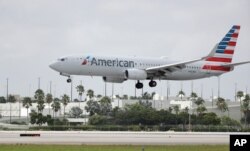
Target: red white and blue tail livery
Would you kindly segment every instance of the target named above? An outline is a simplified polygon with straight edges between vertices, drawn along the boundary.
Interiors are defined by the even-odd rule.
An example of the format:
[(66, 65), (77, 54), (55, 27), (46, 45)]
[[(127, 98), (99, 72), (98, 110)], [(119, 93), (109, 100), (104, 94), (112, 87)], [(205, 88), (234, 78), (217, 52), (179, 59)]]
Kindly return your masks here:
[(235, 66), (250, 63), (250, 61), (239, 62), (237, 63), (232, 63), (232, 61), (235, 50), (240, 29), (240, 25), (234, 25), (222, 39), (212, 50), (207, 56), (196, 59), (183, 61), (175, 61), (162, 58), (155, 58), (133, 57), (111, 56), (87, 55), (73, 55), (59, 58), (50, 65), (51, 68), (59, 72), (61, 75), (69, 77), (67, 82), (71, 82), (70, 76), (73, 75), (99, 76), (103, 77), (103, 80), (107, 82), (121, 83), (127, 80), (136, 80), (138, 81), (135, 86), (139, 89), (143, 87), (143, 83), (140, 82), (140, 80), (150, 80), (149, 85), (151, 87), (155, 87), (157, 84), (155, 80), (159, 79), (162, 80), (188, 80), (199, 79), (214, 76), (219, 76), (222, 74), (233, 70)]

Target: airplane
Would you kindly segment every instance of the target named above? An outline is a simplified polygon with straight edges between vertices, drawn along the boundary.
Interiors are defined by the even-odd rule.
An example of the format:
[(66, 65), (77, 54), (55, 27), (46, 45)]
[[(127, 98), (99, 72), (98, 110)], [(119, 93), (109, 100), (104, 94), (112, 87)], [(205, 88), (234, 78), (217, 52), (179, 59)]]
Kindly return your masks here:
[(116, 56), (85, 55), (74, 55), (62, 57), (58, 59), (48, 66), (56, 71), (60, 73), (60, 75), (68, 77), (67, 82), (70, 83), (71, 81), (71, 75), (99, 76), (101, 76), (105, 82), (121, 83), (127, 80), (137, 80), (135, 87), (139, 89), (143, 88), (143, 83), (139, 82), (142, 80), (150, 80), (149, 85), (151, 87), (155, 87), (157, 84), (155, 80), (191, 80), (205, 78), (213, 76), (219, 76), (223, 74), (228, 72), (233, 71), (234, 67), (243, 64), (250, 63), (250, 61), (239, 62), (237, 63), (232, 63), (232, 60), (240, 29), (240, 25), (234, 25), (223, 38), (219, 43), (215, 45), (211, 52), (206, 56), (197, 59), (182, 61), (177, 61), (168, 59), (163, 57), (159, 58), (128, 57)]

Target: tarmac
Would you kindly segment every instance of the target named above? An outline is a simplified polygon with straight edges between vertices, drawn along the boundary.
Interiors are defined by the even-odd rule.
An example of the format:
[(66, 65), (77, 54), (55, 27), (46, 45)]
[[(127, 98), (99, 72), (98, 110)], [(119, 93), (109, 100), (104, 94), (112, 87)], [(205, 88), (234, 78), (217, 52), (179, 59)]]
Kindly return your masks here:
[[(230, 134), (247, 134), (245, 133), (237, 133), (219, 132), (221, 133), (213, 132), (153, 132), (116, 132), (104, 131), (106, 132), (100, 131), (0, 131), (0, 144), (52, 144), (85, 145), (202, 145), (200, 144), (208, 145), (229, 144), (229, 138)], [(21, 138), (20, 134), (28, 134), (29, 136), (23, 136)], [(31, 136), (29, 134), (35, 134), (35, 136)]]

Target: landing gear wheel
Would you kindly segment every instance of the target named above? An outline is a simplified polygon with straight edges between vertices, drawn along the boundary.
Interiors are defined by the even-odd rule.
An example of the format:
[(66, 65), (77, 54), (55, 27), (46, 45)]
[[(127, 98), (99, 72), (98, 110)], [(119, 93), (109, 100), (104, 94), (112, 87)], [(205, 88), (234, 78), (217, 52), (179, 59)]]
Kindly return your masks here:
[(157, 84), (157, 82), (152, 80), (149, 82), (149, 86), (151, 87), (155, 87)]
[(71, 83), (72, 80), (69, 78), (68, 80), (67, 78), (67, 83)]
[(135, 86), (138, 90), (139, 89), (143, 88), (143, 83), (142, 83), (138, 81)]

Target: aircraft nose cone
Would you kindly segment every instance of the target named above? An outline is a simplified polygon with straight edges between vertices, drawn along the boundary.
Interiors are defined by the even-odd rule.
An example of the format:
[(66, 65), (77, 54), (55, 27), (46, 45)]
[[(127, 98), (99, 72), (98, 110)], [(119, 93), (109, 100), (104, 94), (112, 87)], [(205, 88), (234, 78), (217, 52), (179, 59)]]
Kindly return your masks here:
[(57, 68), (57, 62), (53, 61), (55, 62), (52, 62), (49, 66), (51, 69), (56, 70)]

